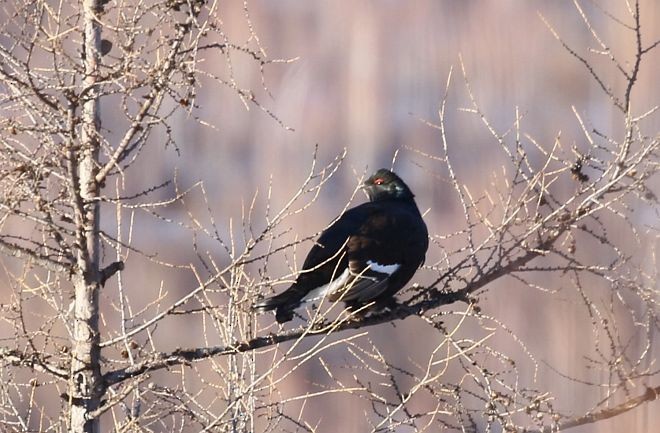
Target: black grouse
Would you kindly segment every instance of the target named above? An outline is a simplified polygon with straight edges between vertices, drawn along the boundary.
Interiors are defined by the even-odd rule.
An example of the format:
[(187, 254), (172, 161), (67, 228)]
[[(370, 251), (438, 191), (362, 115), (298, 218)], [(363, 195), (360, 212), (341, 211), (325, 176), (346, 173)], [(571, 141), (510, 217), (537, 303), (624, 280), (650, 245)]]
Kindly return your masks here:
[(423, 263), (428, 246), (428, 232), (410, 189), (396, 174), (386, 169), (380, 169), (364, 182), (363, 188), (368, 194), (370, 201), (348, 210), (323, 232), (306, 257), (303, 268), (295, 283), (282, 293), (259, 301), (252, 307), (257, 311), (276, 310), (276, 320), (280, 323), (292, 320), (294, 310), (304, 303), (319, 300), (325, 296), (331, 301), (344, 301), (349, 309), (355, 309), (374, 301), (378, 309), (395, 303), (393, 295), (407, 283)]

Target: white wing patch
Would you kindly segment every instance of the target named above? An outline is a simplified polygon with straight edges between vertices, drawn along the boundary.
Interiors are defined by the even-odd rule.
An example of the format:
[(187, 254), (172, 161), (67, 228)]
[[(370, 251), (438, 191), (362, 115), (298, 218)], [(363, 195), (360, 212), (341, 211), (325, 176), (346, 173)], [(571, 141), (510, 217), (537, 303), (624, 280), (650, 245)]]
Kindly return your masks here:
[[(350, 268), (348, 268), (336, 278), (330, 282), (310, 291), (300, 302), (300, 305), (295, 309), (297, 310), (304, 306), (307, 303), (317, 301), (334, 292), (344, 287), (349, 281), (351, 277), (356, 277), (356, 275), (351, 273)], [(370, 260), (366, 262), (368, 266), (365, 270), (369, 270), (390, 276), (400, 268), (402, 264), (383, 265)], [(363, 271), (358, 278), (374, 281), (377, 283), (381, 279), (371, 276), (363, 276)]]
[(300, 301), (303, 303), (318, 300), (324, 297), (329, 293), (331, 293), (340, 288), (344, 286), (347, 282), (350, 276), (350, 272), (348, 267), (339, 277), (329, 283), (312, 290)]
[(401, 264), (384, 265), (368, 260), (367, 263), (370, 269), (376, 272), (386, 274), (390, 276), (400, 268)]

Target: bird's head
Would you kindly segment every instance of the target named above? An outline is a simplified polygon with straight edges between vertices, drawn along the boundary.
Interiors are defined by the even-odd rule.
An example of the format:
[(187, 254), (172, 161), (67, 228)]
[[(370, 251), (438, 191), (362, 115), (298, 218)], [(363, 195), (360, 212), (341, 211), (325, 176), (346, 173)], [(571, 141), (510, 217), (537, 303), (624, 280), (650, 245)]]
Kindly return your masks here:
[(394, 173), (386, 169), (379, 169), (365, 181), (362, 187), (366, 192), (371, 202), (375, 201), (389, 199), (412, 199), (414, 195), (405, 183)]

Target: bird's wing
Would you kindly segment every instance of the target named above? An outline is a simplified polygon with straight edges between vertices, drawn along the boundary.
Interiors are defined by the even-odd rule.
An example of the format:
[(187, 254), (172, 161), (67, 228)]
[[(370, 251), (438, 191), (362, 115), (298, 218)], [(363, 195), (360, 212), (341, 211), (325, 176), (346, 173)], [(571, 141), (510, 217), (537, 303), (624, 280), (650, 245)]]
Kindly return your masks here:
[(347, 246), (352, 234), (356, 233), (373, 212), (371, 203), (365, 203), (343, 213), (334, 223), (324, 230), (309, 252), (304, 262), (302, 270), (298, 276), (295, 283), (282, 293), (259, 301), (253, 307), (254, 309), (264, 311), (284, 306), (294, 308), (302, 301), (310, 301), (318, 299), (327, 293), (333, 292), (339, 287), (343, 287), (348, 280), (349, 274), (345, 272), (348, 267), (348, 259), (346, 253)]
[(340, 216), (336, 221), (323, 231), (309, 252), (303, 264), (303, 271), (317, 268), (336, 257), (340, 256), (343, 250), (345, 251), (348, 240), (353, 235), (360, 229), (374, 212), (372, 203), (365, 203), (354, 208), (350, 209)]
[(411, 236), (418, 221), (418, 216), (411, 212), (408, 208), (392, 204), (387, 207), (374, 207), (357, 230), (349, 237), (346, 248), (347, 265), (350, 277), (343, 287), (337, 289), (328, 296), (331, 301), (343, 300), (348, 302), (355, 301), (363, 303), (376, 299), (388, 289), (391, 282), (391, 276), (401, 269), (404, 264), (414, 262), (414, 258), (408, 257), (411, 243), (418, 236)]
[(329, 296), (329, 300), (334, 301), (343, 301), (348, 302), (357, 301), (361, 303), (368, 302), (379, 297), (389, 286), (389, 277), (400, 268), (401, 264), (383, 265), (379, 264), (370, 260), (365, 263), (359, 260), (349, 260), (349, 265), (346, 271), (347, 276), (341, 287), (335, 287)]

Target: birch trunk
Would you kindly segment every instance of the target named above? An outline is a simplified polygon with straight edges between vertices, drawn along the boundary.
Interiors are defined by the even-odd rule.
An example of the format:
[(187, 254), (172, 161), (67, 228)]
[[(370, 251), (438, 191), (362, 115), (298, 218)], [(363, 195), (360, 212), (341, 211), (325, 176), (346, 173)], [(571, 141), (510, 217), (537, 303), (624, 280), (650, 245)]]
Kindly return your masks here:
[(81, 91), (82, 117), (83, 122), (80, 139), (80, 149), (74, 152), (72, 163), (79, 165), (72, 170), (74, 178), (74, 196), (76, 212), (76, 231), (78, 247), (77, 263), (78, 267), (73, 277), (74, 287), (74, 320), (72, 348), (71, 373), (69, 385), (69, 393), (71, 402), (70, 421), (70, 431), (76, 433), (96, 433), (100, 431), (98, 419), (90, 417), (90, 413), (99, 408), (102, 391), (99, 359), (100, 351), (99, 345), (98, 304), (100, 286), (99, 257), (99, 221), (98, 186), (95, 178), (98, 170), (99, 140), (99, 103), (97, 93), (97, 87), (100, 40), (100, 26), (94, 17), (94, 12), (97, 8), (97, 0), (83, 0), (84, 35), (83, 60), (85, 72)]

